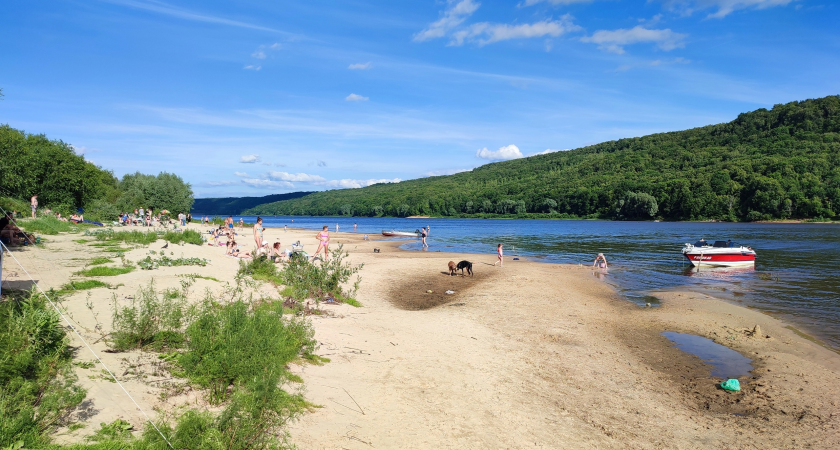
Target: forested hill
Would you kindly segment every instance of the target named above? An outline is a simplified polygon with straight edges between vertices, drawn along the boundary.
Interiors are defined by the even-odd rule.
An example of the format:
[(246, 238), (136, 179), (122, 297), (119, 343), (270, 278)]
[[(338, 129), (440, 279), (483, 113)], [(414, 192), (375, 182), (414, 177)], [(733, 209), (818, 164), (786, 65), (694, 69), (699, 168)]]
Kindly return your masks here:
[(261, 197), (247, 197), (209, 198), (195, 199), (192, 209), (192, 215), (237, 215), (250, 208), (263, 204), (298, 198), (302, 197), (312, 192), (294, 192), (286, 194), (274, 194)]
[(663, 218), (670, 220), (755, 220), (785, 218), (833, 218), (840, 205), (840, 95), (791, 103), (741, 114), (732, 122), (686, 130), (618, 140), (573, 150), (490, 164), (456, 175), (426, 178), (354, 189), (319, 192), (301, 198), (262, 205), (249, 210), (251, 214), (393, 216), (426, 215), (461, 217), (478, 217), (492, 215), (637, 219)]

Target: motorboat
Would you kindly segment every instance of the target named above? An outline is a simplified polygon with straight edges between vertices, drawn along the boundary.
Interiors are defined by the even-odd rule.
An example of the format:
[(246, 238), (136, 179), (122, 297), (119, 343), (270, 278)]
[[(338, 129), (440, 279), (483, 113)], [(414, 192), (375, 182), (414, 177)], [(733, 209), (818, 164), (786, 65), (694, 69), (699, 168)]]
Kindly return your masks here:
[(694, 267), (707, 266), (721, 266), (725, 267), (754, 265), (756, 257), (756, 253), (752, 248), (727, 241), (715, 241), (711, 244), (703, 240), (692, 244), (686, 243), (681, 252), (689, 261)]
[(415, 232), (396, 231), (396, 230), (387, 231), (383, 230), (382, 233), (383, 236), (394, 237), (417, 237), (421, 234), (419, 230), (415, 230)]

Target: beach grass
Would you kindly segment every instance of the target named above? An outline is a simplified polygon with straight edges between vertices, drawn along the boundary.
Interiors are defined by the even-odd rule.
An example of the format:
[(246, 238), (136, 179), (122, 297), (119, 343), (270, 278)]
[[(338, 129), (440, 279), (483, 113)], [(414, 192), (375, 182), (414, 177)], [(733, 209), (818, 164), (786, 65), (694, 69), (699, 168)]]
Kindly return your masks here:
[(88, 265), (100, 265), (109, 263), (113, 261), (113, 259), (112, 258), (104, 257), (97, 257), (92, 260), (88, 262)]
[(203, 240), (201, 235), (198, 231), (187, 229), (181, 232), (175, 231), (168, 231), (163, 235), (163, 239), (171, 243), (176, 244), (187, 243), (197, 245), (203, 245)]
[(69, 222), (60, 221), (54, 217), (50, 216), (42, 216), (35, 219), (19, 219), (17, 222), (21, 228), (28, 232), (49, 235), (56, 235), (63, 232), (67, 233), (78, 232), (79, 228), (77, 224)]
[(108, 284), (98, 280), (84, 280), (80, 281), (73, 281), (69, 283), (62, 286), (62, 292), (70, 292), (74, 291), (85, 290), (102, 287), (111, 287)]
[(90, 277), (115, 276), (125, 274), (131, 272), (134, 268), (130, 266), (116, 267), (98, 266), (78, 272), (79, 275)]

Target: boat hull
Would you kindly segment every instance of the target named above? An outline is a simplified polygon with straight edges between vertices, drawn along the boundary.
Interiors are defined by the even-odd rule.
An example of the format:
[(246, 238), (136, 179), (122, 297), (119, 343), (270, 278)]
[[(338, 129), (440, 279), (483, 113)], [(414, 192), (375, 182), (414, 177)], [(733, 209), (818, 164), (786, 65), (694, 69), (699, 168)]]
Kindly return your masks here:
[(416, 233), (405, 232), (393, 231), (382, 231), (382, 235), (384, 236), (393, 237), (416, 237), (419, 235)]
[(724, 253), (704, 253), (697, 251), (695, 252), (687, 252), (683, 254), (693, 266), (718, 266), (722, 267), (745, 266), (754, 265), (756, 257), (754, 252), (737, 251)]

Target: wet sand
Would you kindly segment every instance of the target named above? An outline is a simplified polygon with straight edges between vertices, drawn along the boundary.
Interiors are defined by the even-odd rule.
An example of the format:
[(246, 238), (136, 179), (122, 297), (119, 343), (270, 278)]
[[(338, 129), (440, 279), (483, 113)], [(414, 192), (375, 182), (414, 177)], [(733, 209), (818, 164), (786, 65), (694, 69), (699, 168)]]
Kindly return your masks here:
[[(291, 368), (305, 380), (302, 387), (308, 400), (320, 406), (290, 426), (291, 440), (301, 448), (734, 448), (840, 448), (840, 356), (787, 328), (788, 324), (753, 310), (692, 292), (658, 292), (662, 307), (643, 308), (621, 298), (588, 267), (506, 260), (504, 267), (493, 267), (494, 248), (485, 255), (401, 251), (394, 241), (362, 241), (359, 233), (332, 233), (334, 243), (344, 243), (353, 263), (364, 263), (358, 309), (347, 305), (321, 306), (333, 313), (332, 317), (312, 317), (320, 354), (332, 360), (323, 366), (303, 365)], [(197, 280), (190, 292), (198, 300), (206, 289), (221, 293), (233, 280), (239, 261), (223, 255), (224, 247), (170, 246), (175, 256), (210, 258), (208, 267), (173, 267), (100, 278), (120, 287), (79, 292), (66, 298), (65, 307), (97, 351), (147, 411), (167, 411), (184, 404), (206, 406), (200, 394), (154, 370), (154, 355), (139, 352), (106, 353), (103, 335), (109, 331), (112, 297), (122, 301), (154, 278), (158, 290), (180, 286), (180, 274), (198, 273), (221, 281)], [(661, 333), (667, 330), (706, 336), (752, 359), (755, 370), (741, 380), (742, 391), (734, 394), (719, 389), (706, 363), (677, 349)], [(72, 433), (60, 429), (61, 441), (73, 441), (93, 432), (99, 423), (122, 418), (141, 428), (144, 420), (115, 384), (96, 376), (100, 368), (78, 370), (81, 385), (89, 389), (86, 409), (75, 414), (89, 425)], [(45, 288), (62, 286), (85, 263), (78, 259), (99, 256), (92, 247), (73, 242), (79, 235), (50, 237), (46, 248), (14, 253)], [(300, 239), (309, 251), (316, 249), (315, 231), (267, 229), (267, 241), (287, 244)], [(473, 261), (475, 277), (448, 277), (447, 262)], [(4, 266), (4, 278), (21, 282), (25, 279), (9, 257)], [(127, 252), (127, 259), (135, 262), (163, 245), (159, 243)], [(262, 284), (256, 292), (277, 298), (276, 288)], [(93, 358), (80, 348), (77, 359), (88, 362)], [(249, 229), (237, 241), (251, 244)], [(761, 326), (761, 336), (749, 335), (755, 325)]]

